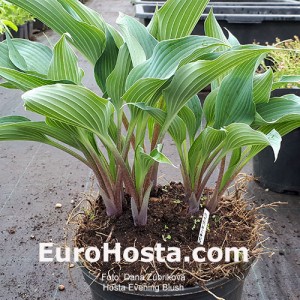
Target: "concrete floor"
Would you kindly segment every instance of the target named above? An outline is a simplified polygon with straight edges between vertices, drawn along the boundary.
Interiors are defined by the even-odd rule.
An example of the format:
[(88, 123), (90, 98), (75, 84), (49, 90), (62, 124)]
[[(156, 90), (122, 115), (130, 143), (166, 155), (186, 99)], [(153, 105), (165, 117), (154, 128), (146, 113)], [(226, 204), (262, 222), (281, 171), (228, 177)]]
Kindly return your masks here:
[[(38, 251), (40, 242), (53, 242), (58, 245), (64, 244), (66, 240), (70, 240), (71, 234), (65, 225), (68, 213), (72, 208), (71, 200), (78, 202), (80, 193), (88, 189), (90, 181), (90, 172), (84, 165), (60, 151), (45, 145), (26, 142), (7, 142), (0, 144), (0, 276), (0, 299), (7, 300), (15, 299), (46, 300), (51, 299), (70, 300), (91, 299), (89, 287), (84, 281), (79, 268), (74, 268), (69, 272), (67, 265), (59, 263), (53, 264), (39, 263)], [(255, 184), (251, 184), (249, 191), (249, 196), (255, 195), (257, 203), (269, 203), (273, 201), (287, 201), (287, 205), (278, 208), (277, 213), (267, 210), (266, 214), (270, 216), (273, 229), (265, 233), (269, 238), (267, 244), (275, 253), (272, 258), (265, 257), (254, 266), (246, 280), (243, 297), (246, 300), (283, 300), (288, 299), (293, 300), (300, 299), (299, 287), (300, 265), (300, 249), (299, 245), (300, 229), (299, 221), (300, 205), (300, 197), (281, 195), (270, 192), (266, 192)], [(133, 16), (133, 8), (128, 0), (91, 0), (86, 4), (101, 13), (109, 23), (114, 24), (118, 10)], [(19, 91), (0, 89), (0, 116), (18, 114), (37, 118), (28, 112), (24, 113)], [(84, 84), (95, 91), (99, 91), (93, 79), (93, 72), (89, 65), (81, 57), (80, 62), (86, 73)], [(179, 173), (174, 173), (174, 169), (170, 168), (159, 174), (162, 183), (172, 180), (180, 179)], [(168, 140), (165, 146), (166, 153), (174, 162), (174, 150)], [(47, 35), (51, 41), (57, 40), (57, 35), (49, 31)], [(66, 288), (64, 292), (59, 292), (57, 288), (59, 284), (63, 284)], [(59, 202), (63, 204), (62, 209), (57, 210), (54, 205)], [(37, 40), (46, 43), (46, 38), (41, 34)], [(251, 173), (251, 166), (247, 169)]]

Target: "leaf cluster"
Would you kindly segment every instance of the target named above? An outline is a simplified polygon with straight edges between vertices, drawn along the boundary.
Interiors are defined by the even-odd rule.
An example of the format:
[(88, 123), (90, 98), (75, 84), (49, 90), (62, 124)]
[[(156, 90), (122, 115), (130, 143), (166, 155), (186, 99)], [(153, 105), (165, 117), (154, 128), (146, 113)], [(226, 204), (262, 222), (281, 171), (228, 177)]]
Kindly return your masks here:
[[(205, 23), (205, 36), (190, 35), (207, 4), (208, 0), (195, 0), (185, 1), (169, 0), (157, 11), (147, 28), (131, 17), (121, 14), (117, 20), (119, 31), (104, 21), (101, 15), (75, 0), (10, 0), (14, 4), (28, 11), (62, 36), (53, 48), (34, 42), (9, 38), (0, 44), (0, 75), (4, 80), (3, 87), (23, 90), (24, 108), (43, 116), (44, 120), (37, 123), (22, 116), (9, 116), (0, 118), (0, 140), (25, 140), (41, 142), (59, 148), (83, 162), (94, 172), (108, 216), (121, 216), (124, 205), (124, 189), (131, 197), (131, 209), (135, 225), (146, 225), (149, 198), (152, 187), (157, 184), (157, 173), (159, 165), (173, 163), (162, 153), (166, 135), (170, 135), (174, 142), (181, 162), (180, 166), (190, 213), (198, 212), (205, 187), (216, 170), (218, 175), (214, 193), (206, 198), (205, 205), (212, 212), (216, 209), (219, 200), (239, 171), (260, 151), (269, 145), (273, 148), (275, 160), (278, 154), (282, 136), (300, 125), (300, 98), (293, 95), (287, 95), (280, 98), (271, 98), (271, 92), (275, 87), (271, 68), (261, 74), (257, 73), (259, 66), (269, 52), (277, 50), (273, 46), (241, 45), (231, 33), (226, 37), (211, 11)], [(78, 58), (73, 48), (77, 48), (92, 64), (96, 81), (102, 93), (95, 93), (81, 84), (84, 73), (78, 64)], [(213, 89), (202, 105), (197, 94), (210, 84)]]

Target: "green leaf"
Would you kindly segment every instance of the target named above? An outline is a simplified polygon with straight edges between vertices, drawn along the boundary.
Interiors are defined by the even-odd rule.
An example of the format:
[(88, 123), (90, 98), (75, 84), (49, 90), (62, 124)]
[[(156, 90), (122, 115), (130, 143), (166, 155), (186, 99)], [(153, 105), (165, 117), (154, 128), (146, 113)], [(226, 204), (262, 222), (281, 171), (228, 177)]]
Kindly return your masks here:
[(19, 69), (23, 71), (27, 71), (28, 68), (25, 60), (20, 54), (12, 42), (12, 41), (8, 33), (6, 33), (6, 40), (8, 48), (9, 54), (9, 58), (14, 65)]
[(269, 142), (269, 144), (272, 148), (274, 153), (274, 161), (276, 161), (277, 160), (279, 151), (281, 147), (281, 143), (282, 139), (281, 135), (274, 129), (273, 130), (269, 132), (266, 136)]
[(273, 149), (276, 160), (280, 147), (281, 140), (281, 136), (277, 131), (273, 130), (267, 135), (259, 131), (252, 129), (249, 125), (241, 123), (236, 123), (230, 125), (226, 127), (227, 135), (224, 143), (223, 154), (227, 153), (235, 149), (247, 146), (253, 146), (255, 145), (266, 146), (270, 145)]
[(47, 75), (48, 70), (53, 54), (52, 50), (48, 47), (40, 43), (27, 40), (17, 39), (13, 39), (12, 41), (16, 48), (20, 54), (25, 60), (26, 64), (28, 68), (27, 70), (39, 74)]
[[(174, 75), (180, 64), (183, 61), (187, 58), (191, 59), (200, 55), (199, 50), (201, 50), (201, 54), (209, 52), (211, 50), (210, 46), (222, 43), (221, 42), (213, 38), (198, 36), (189, 36), (189, 37), (159, 42), (154, 49), (153, 54), (150, 59), (139, 65), (134, 68), (129, 75), (127, 81), (126, 86), (127, 90), (131, 86), (138, 80), (142, 78), (155, 78), (164, 80), (169, 78)], [(198, 55), (191, 57), (195, 53)]]
[(157, 13), (159, 9), (157, 4), (156, 6), (153, 17), (151, 19), (147, 27), (147, 29), (151, 34), (154, 37), (158, 38), (158, 15)]
[(281, 123), (274, 124), (268, 125), (263, 126), (259, 128), (262, 132), (267, 133), (274, 129), (282, 136), (283, 136), (300, 127), (300, 121), (299, 119), (297, 120), (289, 121)]
[(133, 66), (136, 66), (150, 58), (157, 43), (157, 41), (153, 38), (142, 24), (135, 19), (129, 16), (120, 13), (120, 14), (117, 20), (117, 23), (120, 27), (123, 33), (125, 42), (126, 42), (130, 53)]
[(199, 99), (198, 95), (194, 95), (187, 103), (187, 106), (191, 109), (195, 117), (195, 129), (194, 136), (200, 128), (202, 123), (202, 114), (203, 112), (200, 99)]
[(22, 116), (7, 116), (3, 117), (0, 117), (0, 123), (1, 125), (6, 124), (13, 123), (24, 122), (31, 121), (27, 118)]
[[(175, 116), (168, 130), (171, 136), (178, 146), (180, 146), (186, 139), (186, 131), (187, 127), (184, 121), (179, 116)], [(166, 119), (166, 116), (165, 117)]]
[(71, 35), (74, 46), (80, 51), (94, 64), (95, 64), (101, 55), (105, 48), (105, 34), (102, 30), (81, 21), (77, 20), (69, 14), (57, 0), (42, 0), (44, 1), (36, 0), (11, 0), (10, 2), (25, 9), (37, 18), (42, 21), (52, 29), (60, 34), (68, 33)]
[(58, 2), (66, 8), (67, 7), (71, 8), (73, 12), (77, 15), (80, 20), (90, 25), (92, 25), (103, 31), (105, 31), (105, 22), (101, 16), (95, 11), (83, 4), (79, 1), (75, 0), (58, 0)]
[(220, 187), (220, 191), (232, 177), (235, 173), (235, 172), (238, 168), (241, 161), (242, 148), (237, 148), (232, 151), (230, 160), (225, 172), (222, 178), (222, 181)]
[(220, 128), (235, 122), (236, 123), (240, 123), (251, 124), (255, 117), (255, 107), (253, 101), (253, 80), (257, 59), (257, 58), (245, 62), (235, 68), (222, 82), (216, 99), (215, 110), (215, 128)]
[(293, 84), (293, 83), (297, 85), (297, 84), (300, 85), (300, 76), (298, 75), (285, 75), (287, 76), (282, 76), (279, 81), (274, 83), (272, 87), (272, 90), (278, 89), (279, 88), (284, 87), (288, 84)]
[[(129, 75), (126, 84), (126, 89), (128, 89), (123, 98), (127, 102), (143, 102), (147, 103), (152, 99), (160, 99), (162, 89), (164, 89), (168, 83), (169, 78), (173, 76), (180, 64), (185, 58), (190, 57), (194, 53), (199, 54), (198, 50), (200, 49), (204, 52), (211, 51), (210, 45), (218, 44), (221, 42), (213, 38), (201, 37), (187, 37), (180, 39), (160, 42), (155, 48), (152, 56), (149, 60), (133, 69)], [(190, 96), (191, 99), (196, 93)]]
[[(40, 43), (34, 42), (28, 40), (18, 39), (12, 39), (11, 42), (18, 52), (24, 59), (27, 66), (27, 72), (32, 72), (36, 74), (41, 77), (47, 75), (50, 63), (53, 55), (52, 50), (48, 47)], [(0, 45), (0, 67), (12, 69), (17, 69), (14, 64), (10, 61), (8, 47), (6, 39)]]
[(106, 28), (110, 33), (114, 39), (115, 43), (120, 50), (121, 47), (124, 43), (123, 37), (120, 34), (114, 27), (107, 23), (106, 24)]
[(159, 10), (155, 12), (154, 16), (155, 22), (154, 26), (149, 27), (150, 33), (159, 40), (164, 40), (178, 38), (190, 35), (200, 18), (203, 12), (209, 1), (207, 0), (191, 0), (187, 1), (173, 0), (168, 0)]
[(227, 30), (228, 34), (228, 41), (230, 45), (234, 47), (235, 46), (239, 46), (240, 44), (238, 40), (229, 30), (225, 28)]
[(197, 49), (195, 49), (195, 51), (182, 60), (181, 61), (179, 65), (179, 68), (191, 62), (203, 59), (205, 60), (209, 55), (213, 55), (215, 50), (221, 46), (224, 45), (221, 41), (215, 39), (216, 42)]
[[(229, 47), (231, 45), (225, 35), (222, 29), (218, 23), (213, 13), (213, 8), (211, 8), (209, 13), (204, 23), (204, 30), (206, 35), (212, 37), (216, 38), (220, 40)], [(226, 77), (227, 73), (225, 73), (211, 83), (212, 90), (213, 90), (219, 87), (223, 79)], [(217, 50), (222, 51), (226, 50), (226, 46), (222, 46)]]
[(38, 142), (47, 143), (48, 141), (47, 137), (44, 135), (38, 132), (30, 131), (24, 126), (19, 126), (24, 122), (22, 122), (18, 124), (10, 123), (2, 125), (0, 122), (0, 141), (13, 141), (17, 140), (30, 141), (34, 141)]
[(129, 73), (132, 68), (132, 65), (128, 48), (125, 43), (120, 49), (118, 55), (117, 61), (114, 69), (108, 77), (106, 82), (106, 86), (107, 92), (112, 102), (118, 111), (122, 107), (123, 103), (122, 97), (125, 92), (125, 85), (127, 77)]
[(3, 42), (0, 43), (0, 67), (2, 67), (12, 69), (17, 69), (17, 68), (11, 61), (9, 57), (9, 52), (7, 44), (4, 40)]
[(5, 78), (8, 82), (19, 89), (24, 90), (22, 91), (27, 91), (37, 87), (47, 85), (53, 84), (56, 82), (49, 80), (43, 79), (39, 77), (21, 72), (20, 72), (16, 70), (4, 68), (0, 67), (0, 77), (1, 77)]
[(7, 26), (14, 30), (16, 32), (18, 32), (18, 27), (12, 22), (8, 20), (1, 20), (2, 23)]
[(238, 148), (234, 149), (231, 153), (231, 159), (222, 180), (220, 187), (220, 192), (225, 187), (227, 183), (229, 183), (238, 172), (256, 155), (269, 145), (273, 148), (274, 156), (276, 161), (280, 147), (281, 141), (281, 133), (273, 129), (265, 130), (267, 141), (268, 139), (268, 144), (255, 144), (246, 146), (242, 152), (242, 148)]
[(161, 152), (163, 148), (162, 144), (158, 144), (156, 148), (155, 149), (151, 151), (150, 156), (153, 160), (160, 163), (164, 163), (172, 165), (175, 167), (171, 161)]
[[(204, 23), (204, 29), (205, 33), (207, 36), (216, 38), (220, 40), (225, 44), (228, 46), (240, 46), (240, 44), (236, 37), (226, 28), (225, 28), (228, 33), (228, 39), (225, 35), (224, 32), (217, 21), (213, 13), (213, 8), (211, 8), (207, 17)], [(226, 50), (226, 46), (222, 46), (217, 50)]]
[(60, 143), (56, 143), (59, 141), (72, 147), (81, 150), (80, 146), (78, 148), (80, 142), (73, 137), (69, 132), (59, 127), (55, 127), (49, 126), (44, 122), (33, 122), (24, 117), (16, 116), (0, 118), (0, 141), (14, 141), (16, 140), (41, 142), (55, 147), (62, 150), (78, 159), (87, 165), (90, 166), (87, 160), (69, 148)]
[[(213, 8), (211, 8), (207, 17), (204, 23), (204, 30), (206, 35), (210, 37), (216, 38), (222, 41), (229, 46), (231, 46), (230, 45), (222, 29), (218, 23), (213, 13)], [(226, 47), (224, 46), (219, 49), (220, 50), (226, 50)]]
[(203, 109), (203, 113), (204, 113), (207, 124), (207, 126), (212, 127), (214, 127), (213, 126), (215, 122), (215, 105), (217, 97), (219, 92), (219, 88), (215, 88), (217, 89), (212, 90), (207, 96), (204, 102)]
[(95, 78), (98, 85), (104, 94), (107, 92), (106, 81), (108, 77), (114, 69), (115, 68), (118, 56), (118, 52), (119, 50), (116, 44), (114, 39), (109, 30), (106, 30), (106, 47), (103, 53), (97, 62), (94, 69)]
[[(202, 118), (202, 109), (199, 97), (196, 94), (195, 96), (191, 98), (183, 108), (179, 111), (178, 115), (181, 119), (185, 125), (183, 129), (185, 126), (189, 134), (189, 141), (191, 145), (194, 142), (195, 136), (197, 132), (201, 126)], [(177, 125), (181, 126), (183, 125), (179, 124)], [(172, 124), (174, 127), (174, 122)], [(181, 144), (183, 141), (182, 139)]]
[[(167, 80), (156, 79), (154, 78), (147, 78), (149, 79), (144, 78), (146, 79), (141, 79), (134, 83), (134, 85), (129, 88), (123, 96), (122, 99), (128, 103), (136, 103), (143, 102), (148, 104), (153, 98), (157, 98), (158, 99), (160, 97), (156, 97), (157, 93), (162, 91), (163, 88)], [(134, 117), (138, 111), (132, 107), (131, 111), (132, 115), (132, 119)]]
[(148, 135), (149, 140), (152, 140), (154, 135), (154, 132), (155, 124), (157, 124), (156, 120), (151, 116), (151, 118), (150, 116), (147, 123)]
[(271, 124), (289, 121), (296, 120), (300, 119), (300, 102), (294, 101), (290, 99), (286, 99), (284, 96), (277, 98), (271, 98), (268, 103), (263, 103), (257, 104), (256, 109), (257, 113), (255, 123), (257, 125), (262, 125)]
[(31, 122), (28, 126), (35, 129), (40, 131), (46, 135), (64, 143), (71, 146), (72, 147), (77, 149), (80, 150), (82, 145), (82, 140), (80, 136), (80, 130), (83, 131), (84, 129), (73, 126), (70, 125), (50, 118), (46, 117), (46, 122)]
[(205, 61), (201, 60), (196, 62), (190, 63), (182, 67), (176, 72), (170, 85), (163, 92), (167, 104), (168, 118), (171, 119), (192, 96), (196, 94), (218, 77), (232, 68), (237, 66), (249, 60), (257, 59), (264, 53), (270, 51), (270, 48), (266, 47), (254, 46), (240, 46), (226, 52), (213, 60)]
[(295, 102), (300, 104), (300, 96), (298, 96), (294, 94), (287, 94), (281, 97), (288, 100), (291, 100)]
[(271, 69), (268, 69), (267, 71), (262, 74), (258, 74), (254, 76), (254, 80), (253, 99), (254, 103), (258, 104), (259, 103), (266, 103), (269, 101), (270, 97), (273, 80), (273, 73)]
[(192, 145), (189, 151), (189, 159), (191, 170), (193, 170), (198, 164), (202, 165), (208, 158), (213, 151), (220, 145), (225, 138), (227, 133), (224, 129), (219, 130), (210, 127), (206, 127), (200, 134)]
[(83, 70), (79, 68), (78, 63), (78, 59), (72, 48), (69, 45), (67, 41), (67, 35), (63, 34), (59, 41), (56, 44), (53, 51), (53, 56), (52, 61), (49, 68), (48, 74), (48, 78), (54, 81), (67, 80), (72, 82), (76, 84), (80, 84), (83, 76)]
[(143, 148), (140, 146), (137, 147), (135, 154), (135, 160), (136, 158), (135, 167), (135, 178), (136, 176), (137, 189), (140, 191), (144, 184), (145, 177), (153, 164), (156, 162), (170, 164), (174, 166), (170, 160), (161, 152), (162, 148), (162, 146), (160, 143), (154, 150), (152, 150), (150, 154), (145, 153)]
[(9, 89), (17, 89), (19, 88), (12, 83), (8, 82), (2, 82), (4, 83), (0, 83), (0, 87), (6, 88)]
[(114, 27), (107, 23), (105, 21), (99, 13), (91, 9), (90, 8), (79, 1), (75, 0), (59, 0), (57, 1), (65, 7), (69, 7), (79, 20), (83, 21), (83, 22), (96, 27), (102, 31), (105, 32), (108, 30), (113, 37), (118, 48), (120, 48), (121, 47), (123, 43), (123, 39)]
[(147, 112), (152, 116), (153, 116), (156, 121), (161, 125), (164, 123), (166, 116), (166, 112), (158, 108), (153, 108), (155, 107), (148, 106), (144, 103), (143, 102), (141, 103), (127, 103), (127, 105), (131, 105), (137, 107), (137, 108)]
[[(186, 125), (183, 121), (179, 116), (175, 116), (175, 117), (169, 128), (169, 132), (174, 141), (179, 145), (181, 145), (186, 138)], [(166, 112), (158, 108), (153, 108), (155, 107), (148, 106), (144, 103), (128, 103), (128, 105), (131, 105), (148, 113), (162, 126), (164, 124), (167, 115)]]
[(25, 108), (29, 110), (74, 126), (78, 126), (89, 130), (101, 137), (108, 137), (108, 127), (110, 120), (111, 109), (108, 100), (101, 98), (89, 90), (81, 86), (61, 84), (56, 84), (51, 86), (45, 86), (31, 90), (23, 95), (22, 97), (25, 103)]
[(196, 125), (196, 120), (195, 115), (194, 115), (192, 110), (186, 105), (179, 111), (178, 116), (182, 119), (189, 134), (190, 140), (193, 141), (197, 130)]
[(30, 121), (32, 122), (23, 123), (19, 125), (21, 126), (29, 132), (31, 131), (34, 132), (39, 133), (52, 138), (70, 146), (76, 149), (80, 149), (79, 144), (80, 146), (80, 142), (78, 138), (78, 133), (73, 130), (74, 131), (67, 130), (68, 125), (61, 123), (59, 127), (56, 122), (52, 122), (51, 125), (46, 124), (48, 123), (42, 122), (34, 122)]

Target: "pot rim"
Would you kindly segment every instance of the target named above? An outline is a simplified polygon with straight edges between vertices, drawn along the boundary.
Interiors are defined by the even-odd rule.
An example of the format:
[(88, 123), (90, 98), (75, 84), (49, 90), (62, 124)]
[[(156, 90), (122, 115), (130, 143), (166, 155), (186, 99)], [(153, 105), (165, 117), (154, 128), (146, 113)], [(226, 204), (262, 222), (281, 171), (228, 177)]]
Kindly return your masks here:
[[(159, 290), (158, 292), (154, 291), (129, 291), (127, 286), (123, 285), (119, 285), (123, 288), (118, 292), (129, 295), (141, 295), (147, 297), (169, 297), (176, 293), (176, 296), (185, 296), (190, 295), (201, 292), (208, 292), (200, 286), (190, 287), (184, 287), (184, 290), (176, 291), (177, 290), (171, 291), (165, 291)], [(251, 267), (255, 260), (251, 260), (244, 267), (243, 279), (236, 276), (228, 278), (224, 277), (219, 279), (208, 282), (206, 286), (208, 290), (212, 290), (218, 287), (233, 281), (242, 282), (246, 277)], [(105, 286), (105, 281), (96, 280), (96, 277), (90, 273), (88, 269), (80, 262), (77, 262), (85, 276), (92, 282), (90, 285), (97, 284), (103, 287)]]

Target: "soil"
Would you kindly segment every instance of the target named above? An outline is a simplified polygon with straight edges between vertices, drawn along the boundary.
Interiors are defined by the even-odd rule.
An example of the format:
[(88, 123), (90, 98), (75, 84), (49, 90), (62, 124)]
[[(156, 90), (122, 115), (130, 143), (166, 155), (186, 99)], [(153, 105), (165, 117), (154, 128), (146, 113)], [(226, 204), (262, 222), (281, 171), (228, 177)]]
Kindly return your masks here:
[[(76, 239), (76, 247), (86, 247), (96, 246), (100, 250), (104, 242), (110, 243), (110, 249), (114, 248), (116, 242), (121, 244), (122, 249), (133, 246), (140, 250), (144, 247), (154, 247), (157, 243), (161, 243), (163, 247), (179, 247), (181, 251), (182, 262), (173, 263), (156, 262), (148, 263), (137, 261), (129, 264), (124, 261), (117, 263), (111, 255), (111, 261), (106, 263), (101, 260), (92, 264), (85, 261), (84, 265), (98, 278), (103, 278), (101, 274), (117, 274), (118, 278), (105, 278), (109, 284), (127, 284), (129, 279), (123, 274), (138, 275), (138, 278), (130, 278), (130, 283), (143, 284), (153, 284), (152, 278), (155, 278), (155, 285), (170, 284), (174, 285), (180, 284), (186, 287), (190, 287), (223, 277), (236, 275), (242, 277), (245, 270), (245, 263), (224, 262), (214, 263), (207, 262), (199, 264), (192, 259), (192, 250), (200, 246), (197, 241), (203, 212), (203, 204), (198, 214), (191, 216), (188, 212), (188, 207), (184, 200), (185, 196), (183, 184), (171, 182), (170, 185), (160, 186), (151, 194), (148, 213), (148, 224), (144, 227), (134, 227), (132, 218), (129, 198), (127, 194), (123, 215), (118, 218), (107, 218), (101, 199), (99, 197), (90, 211), (86, 211), (79, 227)], [(228, 197), (224, 197), (220, 202), (219, 207), (214, 215), (211, 215), (203, 247), (207, 249), (214, 247), (248, 247), (250, 257), (254, 257), (257, 251), (256, 247), (259, 239), (259, 233), (264, 224), (256, 209), (252, 207), (242, 198), (238, 192)], [(156, 275), (171, 275), (177, 275), (177, 279), (170, 282), (166, 276), (159, 277)], [(183, 260), (187, 255), (191, 258), (189, 264)], [(206, 195), (212, 193), (211, 189), (206, 191)]]

